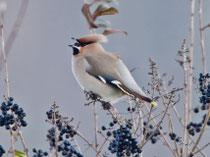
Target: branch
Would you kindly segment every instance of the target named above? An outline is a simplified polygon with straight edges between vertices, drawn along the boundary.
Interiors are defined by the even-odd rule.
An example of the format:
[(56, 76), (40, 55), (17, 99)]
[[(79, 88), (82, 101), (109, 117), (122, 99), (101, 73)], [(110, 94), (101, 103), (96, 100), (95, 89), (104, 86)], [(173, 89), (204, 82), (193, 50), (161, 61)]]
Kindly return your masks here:
[[(29, 0), (22, 0), (22, 2), (17, 15), (16, 20), (14, 24), (11, 32), (10, 33), (5, 45), (6, 52), (6, 56), (8, 55), (16, 38), (18, 34), (22, 24), (26, 11), (28, 7)], [(3, 58), (3, 55), (1, 55), (0, 60), (0, 73), (2, 69), (2, 65), (3, 63), (1, 58)]]
[(202, 57), (202, 62), (203, 74), (206, 74), (206, 59), (205, 55), (204, 42), (203, 35), (202, 26), (203, 28), (202, 23), (202, 0), (199, 0), (199, 17), (200, 31), (200, 42)]
[[(0, 15), (1, 13), (0, 18), (0, 30), (1, 28), (0, 33), (0, 37), (2, 49), (2, 52), (3, 60), (2, 60), (4, 64), (5, 79), (6, 87), (6, 97), (8, 101), (9, 97), (9, 84), (8, 73), (8, 69), (6, 55), (5, 42), (4, 37), (3, 22), (4, 11), (6, 11), (1, 8), (5, 7), (7, 7), (5, 6), (7, 5), (2, 3), (3, 4), (0, 4), (1, 6)], [(4, 5), (5, 5), (4, 7), (3, 5)]]
[(204, 31), (206, 28), (210, 27), (210, 24), (209, 24), (205, 26), (200, 30)]
[[(188, 82), (189, 80), (188, 93), (188, 124), (190, 120), (191, 122), (191, 116), (192, 100), (192, 85), (193, 69), (193, 61), (194, 45), (194, 20), (195, 4), (195, 0), (191, 0), (191, 8), (190, 25), (190, 45), (189, 54), (190, 52), (189, 59), (190, 66), (189, 73), (189, 78)], [(189, 144), (189, 139), (188, 137), (187, 143)], [(186, 153), (188, 154), (188, 149)]]

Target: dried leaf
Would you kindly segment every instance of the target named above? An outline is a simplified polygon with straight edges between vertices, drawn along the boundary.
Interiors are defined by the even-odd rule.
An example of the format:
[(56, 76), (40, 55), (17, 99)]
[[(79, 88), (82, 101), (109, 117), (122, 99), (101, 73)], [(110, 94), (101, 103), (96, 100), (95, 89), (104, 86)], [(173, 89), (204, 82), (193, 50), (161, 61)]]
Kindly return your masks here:
[(20, 151), (16, 150), (14, 150), (15, 156), (16, 157), (26, 157), (28, 156), (24, 153)]
[(107, 29), (102, 33), (105, 35), (113, 34), (118, 33), (125, 33), (123, 34), (127, 35), (129, 34), (125, 31), (119, 30), (109, 29), (111, 30)]
[(103, 4), (99, 5), (93, 14), (92, 18), (93, 20), (94, 21), (95, 21), (97, 17), (105, 15), (111, 15), (118, 14), (119, 13), (117, 9), (113, 7), (109, 8), (108, 9), (108, 5), (106, 4)]
[(98, 26), (94, 23), (91, 12), (90, 11), (90, 5), (86, 3), (85, 3), (82, 8), (81, 10), (88, 24), (90, 29), (93, 28), (98, 28)]
[(99, 2), (104, 2), (109, 3), (113, 2), (117, 5), (118, 5), (120, 4), (116, 1), (118, 0), (95, 0), (89, 5), (92, 5)]
[(110, 27), (108, 25), (104, 24), (98, 24), (98, 27), (101, 27), (106, 29), (110, 29)]

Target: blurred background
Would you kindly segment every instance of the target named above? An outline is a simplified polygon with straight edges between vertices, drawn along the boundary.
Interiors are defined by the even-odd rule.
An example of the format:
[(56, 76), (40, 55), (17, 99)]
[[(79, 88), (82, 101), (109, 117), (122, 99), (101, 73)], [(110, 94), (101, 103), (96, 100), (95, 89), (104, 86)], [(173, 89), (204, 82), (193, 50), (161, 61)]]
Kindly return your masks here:
[[(90, 33), (86, 22), (81, 12), (81, 8), (84, 3), (82, 0), (35, 0), (30, 1), (19, 33), (12, 47), (8, 56), (8, 65), (10, 89), (10, 95), (14, 97), (16, 103), (20, 104), (24, 109), (27, 114), (26, 119), (28, 123), (27, 127), (22, 129), (26, 143), (30, 150), (34, 147), (48, 150), (48, 144), (46, 140), (47, 129), (51, 126), (45, 122), (46, 113), (55, 100), (60, 107), (60, 111), (63, 116), (74, 117), (74, 124), (80, 123), (79, 131), (91, 141), (94, 141), (93, 122), (93, 106), (84, 106), (87, 101), (83, 92), (72, 75), (71, 64), (72, 49), (67, 46), (75, 42), (70, 37), (77, 38), (86, 35)], [(141, 0), (123, 1), (119, 0), (119, 6), (114, 6), (120, 11), (119, 15), (102, 17), (102, 19), (110, 20), (113, 28), (127, 31), (129, 35), (120, 34), (108, 35), (109, 42), (103, 45), (107, 51), (120, 53), (122, 59), (129, 69), (136, 68), (133, 74), (139, 85), (146, 88), (149, 81), (149, 57), (157, 63), (160, 73), (168, 72), (168, 79), (175, 76), (174, 86), (179, 87), (183, 87), (183, 71), (176, 61), (178, 52), (184, 39), (186, 39), (188, 48), (189, 46), (190, 1), (146, 0)], [(7, 39), (16, 18), (21, 2), (20, 0), (7, 0), (7, 9), (4, 18), (4, 24), (5, 38)], [(195, 40), (194, 63), (195, 70), (193, 75), (197, 77), (202, 70), (201, 65), (201, 58), (198, 16), (198, 5), (196, 1), (195, 18)], [(171, 152), (159, 142), (154, 145), (148, 144), (143, 151), (145, 156), (171, 156)], [(207, 28), (204, 32), (205, 46), (207, 62), (207, 72), (210, 68), (210, 29)], [(203, 1), (203, 25), (210, 23), (210, 1)], [(0, 128), (0, 142), (6, 150), (10, 144), (9, 133), (4, 128)], [(105, 117), (107, 113), (98, 106), (100, 126), (103, 124), (108, 125), (111, 119)], [(0, 77), (0, 100), (4, 101), (3, 97), (6, 93), (5, 91), (4, 72), (2, 71)], [(181, 101), (176, 105), (181, 115), (184, 107), (184, 96), (181, 91)], [(128, 106), (121, 104), (116, 104), (115, 107), (122, 112), (126, 110)], [(199, 99), (194, 92), (193, 106), (199, 105)], [(201, 120), (201, 115), (197, 114), (192, 118)], [(86, 156), (91, 157), (93, 152), (89, 149)], [(210, 140), (209, 127), (206, 136)], [(204, 152), (210, 154), (210, 148)], [(177, 132), (182, 128), (177, 126)], [(21, 148), (16, 143), (17, 149)]]

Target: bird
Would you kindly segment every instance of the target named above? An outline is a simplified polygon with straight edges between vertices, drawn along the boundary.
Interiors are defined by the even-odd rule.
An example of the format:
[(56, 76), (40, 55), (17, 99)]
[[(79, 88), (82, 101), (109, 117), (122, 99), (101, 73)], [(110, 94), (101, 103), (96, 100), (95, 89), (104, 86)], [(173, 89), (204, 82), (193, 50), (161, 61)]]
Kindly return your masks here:
[(100, 97), (100, 98), (106, 102), (114, 103), (119, 101), (122, 97), (127, 96), (145, 101), (155, 106), (159, 105), (146, 95), (139, 86), (134, 79), (131, 73), (123, 62), (120, 58), (118, 54), (105, 51), (101, 44), (101, 43), (109, 41), (106, 36), (102, 34), (91, 34), (74, 40), (77, 41), (72, 45), (68, 45), (73, 48), (72, 63), (72, 72), (77, 81), (80, 86), (84, 91), (88, 91), (93, 93)]

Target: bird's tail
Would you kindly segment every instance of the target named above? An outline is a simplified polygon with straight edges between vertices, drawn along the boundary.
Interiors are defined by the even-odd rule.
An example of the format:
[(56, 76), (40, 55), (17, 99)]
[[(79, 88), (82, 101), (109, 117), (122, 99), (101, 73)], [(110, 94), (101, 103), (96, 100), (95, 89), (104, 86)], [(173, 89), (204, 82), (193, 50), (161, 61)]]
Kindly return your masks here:
[(135, 92), (134, 91), (135, 96), (142, 100), (147, 102), (153, 105), (154, 106), (158, 106), (158, 104), (156, 102), (152, 101), (153, 100), (148, 97), (143, 96)]

